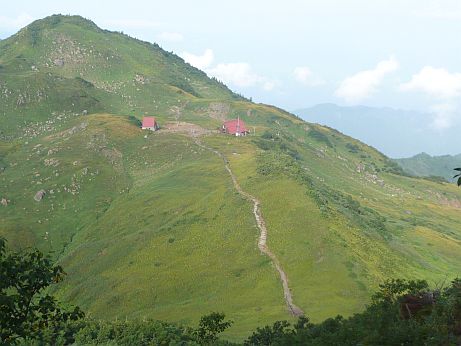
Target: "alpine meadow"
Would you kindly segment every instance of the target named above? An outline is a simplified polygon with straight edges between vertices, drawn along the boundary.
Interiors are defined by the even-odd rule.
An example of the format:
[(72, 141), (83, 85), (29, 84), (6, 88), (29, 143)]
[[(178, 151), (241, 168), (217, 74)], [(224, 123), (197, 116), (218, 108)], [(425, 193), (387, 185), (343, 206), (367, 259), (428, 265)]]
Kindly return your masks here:
[[(54, 15), (35, 21), (0, 43), (0, 235), (14, 252), (36, 247), (66, 271), (66, 278), (47, 290), (60, 301), (80, 307), (89, 316), (100, 321), (153, 319), (188, 326), (195, 325), (201, 316), (218, 311), (234, 322), (222, 335), (226, 341), (241, 342), (257, 328), (283, 319), (293, 323), (303, 314), (315, 323), (339, 315), (349, 317), (364, 310), (371, 303), (370, 296), (388, 279), (426, 280), (433, 287), (445, 286), (460, 274), (461, 252), (461, 189), (446, 181), (408, 175), (395, 161), (367, 145), (332, 128), (308, 122), (277, 107), (254, 102), (155, 44), (135, 39), (123, 33), (105, 30), (81, 16)], [(237, 119), (237, 128), (246, 126), (245, 136), (231, 135), (223, 131), (223, 122)], [(153, 116), (160, 129), (153, 131), (142, 129), (143, 117)]]

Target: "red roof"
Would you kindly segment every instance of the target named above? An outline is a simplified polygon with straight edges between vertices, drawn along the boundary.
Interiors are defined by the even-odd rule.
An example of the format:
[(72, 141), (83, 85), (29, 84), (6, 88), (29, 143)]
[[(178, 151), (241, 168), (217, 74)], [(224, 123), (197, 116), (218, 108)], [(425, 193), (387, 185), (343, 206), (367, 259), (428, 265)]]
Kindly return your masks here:
[(143, 127), (155, 127), (156, 125), (156, 121), (155, 117), (143, 117), (142, 126)]
[(224, 125), (223, 125), (226, 130), (226, 132), (230, 134), (243, 133), (248, 132), (248, 130), (247, 130), (244, 122), (240, 119), (233, 119), (235, 120), (231, 120), (224, 122)]

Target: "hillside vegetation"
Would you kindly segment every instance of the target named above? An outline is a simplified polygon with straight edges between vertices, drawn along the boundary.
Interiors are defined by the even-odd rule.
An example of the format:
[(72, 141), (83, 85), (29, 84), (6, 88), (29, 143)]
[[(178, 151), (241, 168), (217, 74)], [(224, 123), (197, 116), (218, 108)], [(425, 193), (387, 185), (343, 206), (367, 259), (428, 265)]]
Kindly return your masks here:
[[(379, 283), (390, 277), (442, 280), (457, 276), (461, 259), (460, 191), (453, 185), (404, 176), (399, 166), (376, 150), (330, 128), (309, 124), (273, 106), (251, 103), (162, 48), (96, 27), (93, 23), (77, 16), (52, 16), (31, 24), (0, 44), (0, 200), (0, 232), (14, 248), (34, 246), (51, 253), (70, 275), (54, 292), (62, 300), (78, 305), (96, 319), (151, 318), (190, 324), (211, 311), (223, 311), (235, 322), (225, 337), (239, 340), (258, 326), (292, 318), (286, 308), (280, 278), (270, 259), (258, 250), (259, 231), (253, 213), (253, 204), (237, 192), (218, 152), (224, 156), (243, 190), (257, 198), (268, 230), (267, 244), (286, 272), (294, 302), (315, 322), (337, 314), (350, 315), (362, 309)], [(253, 132), (247, 137), (224, 136), (216, 130), (224, 120), (239, 116)], [(146, 114), (156, 116), (162, 129), (154, 134), (140, 130), (139, 120)], [(42, 190), (40, 202), (33, 199)]]

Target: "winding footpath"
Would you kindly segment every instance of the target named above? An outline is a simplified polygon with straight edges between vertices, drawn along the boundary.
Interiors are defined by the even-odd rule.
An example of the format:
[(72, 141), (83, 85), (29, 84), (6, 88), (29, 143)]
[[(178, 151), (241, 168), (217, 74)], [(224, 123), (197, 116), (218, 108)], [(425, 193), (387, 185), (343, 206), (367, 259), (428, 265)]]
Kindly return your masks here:
[(237, 179), (233, 173), (229, 165), (229, 162), (222, 153), (201, 143), (197, 137), (195, 137), (195, 143), (199, 146), (216, 154), (223, 160), (225, 167), (231, 178), (234, 186), (238, 193), (253, 203), (253, 212), (260, 234), (258, 242), (258, 247), (262, 253), (269, 257), (279, 274), (282, 282), (284, 297), (287, 307), (291, 314), (296, 317), (303, 316), (304, 312), (297, 306), (293, 302), (293, 298), (288, 283), (288, 278), (279, 261), (273, 252), (267, 247), (267, 236), (268, 232), (262, 215), (260, 206), (261, 204), (259, 200), (255, 197), (242, 189)]

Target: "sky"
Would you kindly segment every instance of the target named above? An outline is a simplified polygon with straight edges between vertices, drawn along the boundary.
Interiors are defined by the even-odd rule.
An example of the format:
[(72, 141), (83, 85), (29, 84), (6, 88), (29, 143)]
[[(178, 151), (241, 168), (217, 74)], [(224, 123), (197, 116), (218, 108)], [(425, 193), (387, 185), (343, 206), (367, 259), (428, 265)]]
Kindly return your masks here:
[(320, 103), (334, 103), (345, 106), (362, 105), (419, 110), (433, 115), (428, 125), (436, 131), (442, 132), (461, 125), (461, 40), (457, 37), (461, 30), (461, 0), (287, 0), (283, 1), (261, 0), (186, 0), (150, 1), (146, 0), (114, 1), (98, 0), (61, 1), (50, 0), (32, 1), (16, 0), (2, 3), (0, 9), (0, 38), (5, 38), (32, 21), (56, 13), (81, 15), (92, 20), (102, 28), (120, 31), (144, 40), (157, 43), (162, 47), (183, 57), (186, 61), (223, 81), (234, 90), (258, 102), (273, 104), (288, 110), (308, 107)]

